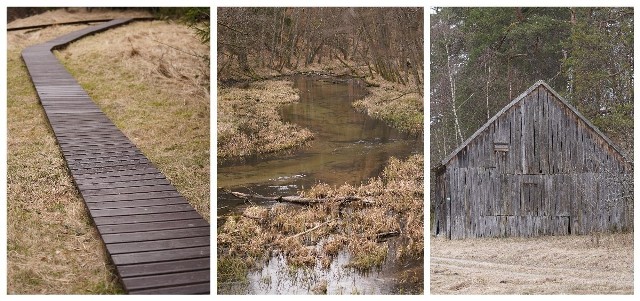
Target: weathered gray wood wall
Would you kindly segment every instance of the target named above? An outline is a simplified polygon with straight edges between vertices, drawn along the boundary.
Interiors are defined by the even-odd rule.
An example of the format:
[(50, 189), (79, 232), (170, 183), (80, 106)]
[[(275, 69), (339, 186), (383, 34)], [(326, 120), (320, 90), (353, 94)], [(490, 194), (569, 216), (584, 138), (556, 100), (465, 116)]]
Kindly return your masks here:
[(544, 85), (539, 85), (521, 99), (514, 102), (471, 138), (467, 145), (458, 150), (436, 173), (435, 219), (432, 227), (434, 234), (443, 234), (453, 239), (471, 237), (521, 236), (584, 234), (594, 231), (625, 230), (633, 226), (629, 199), (632, 176), (630, 166), (615, 148)]

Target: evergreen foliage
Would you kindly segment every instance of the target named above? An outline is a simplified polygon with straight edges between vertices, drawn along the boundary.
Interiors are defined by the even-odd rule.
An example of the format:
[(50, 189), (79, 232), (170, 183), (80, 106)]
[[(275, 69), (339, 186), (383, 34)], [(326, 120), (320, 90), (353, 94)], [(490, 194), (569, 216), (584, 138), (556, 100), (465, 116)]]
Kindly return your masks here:
[(431, 152), (432, 164), (439, 161), (515, 97), (538, 80), (544, 80), (575, 106), (618, 145), (631, 159), (633, 147), (633, 8), (560, 8), (501, 8), (437, 8), (432, 11), (431, 20)]

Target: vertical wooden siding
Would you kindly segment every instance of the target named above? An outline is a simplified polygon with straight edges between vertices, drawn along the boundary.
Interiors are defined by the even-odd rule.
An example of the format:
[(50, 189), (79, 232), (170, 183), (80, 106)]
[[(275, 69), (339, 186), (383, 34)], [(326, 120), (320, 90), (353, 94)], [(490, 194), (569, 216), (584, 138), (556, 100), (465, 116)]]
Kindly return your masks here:
[(582, 120), (543, 86), (539, 86), (496, 119), (451, 159), (443, 172), (436, 176), (436, 216), (434, 222), (440, 232), (452, 238), (477, 237), (585, 234), (592, 231), (625, 229), (631, 225), (629, 210), (622, 198), (625, 187), (620, 179), (632, 176), (620, 155)]

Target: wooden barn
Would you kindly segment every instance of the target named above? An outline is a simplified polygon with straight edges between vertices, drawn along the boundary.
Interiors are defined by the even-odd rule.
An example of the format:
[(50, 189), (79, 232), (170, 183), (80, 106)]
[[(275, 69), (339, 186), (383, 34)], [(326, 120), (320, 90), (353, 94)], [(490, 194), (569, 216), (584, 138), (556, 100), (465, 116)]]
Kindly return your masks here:
[(543, 81), (539, 81), (501, 110), (437, 166), (432, 169), (435, 173), (435, 208), (432, 233), (450, 238), (522, 236), (585, 234), (593, 232), (626, 230), (633, 228), (631, 188), (633, 184), (632, 165), (602, 132), (597, 129), (563, 98)]

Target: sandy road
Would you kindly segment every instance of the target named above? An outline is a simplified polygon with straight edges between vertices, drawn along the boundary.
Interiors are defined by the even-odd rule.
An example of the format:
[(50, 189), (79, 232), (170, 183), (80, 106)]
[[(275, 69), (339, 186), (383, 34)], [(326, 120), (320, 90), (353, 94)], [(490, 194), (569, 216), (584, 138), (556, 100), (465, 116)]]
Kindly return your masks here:
[(598, 240), (591, 236), (546, 237), (539, 238), (473, 239), (453, 241), (431, 237), (430, 294), (633, 294), (633, 234), (602, 235)]

